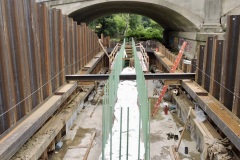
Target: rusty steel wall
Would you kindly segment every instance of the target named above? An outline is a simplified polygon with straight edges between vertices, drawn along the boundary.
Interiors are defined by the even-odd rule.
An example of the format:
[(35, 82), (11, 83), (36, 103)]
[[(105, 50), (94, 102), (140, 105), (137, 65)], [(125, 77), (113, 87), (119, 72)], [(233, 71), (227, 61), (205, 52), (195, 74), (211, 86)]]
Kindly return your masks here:
[[(233, 15), (228, 17), (228, 22), (227, 26), (226, 39), (224, 40), (219, 40), (217, 36), (212, 37), (208, 37), (206, 46), (201, 45), (200, 48), (197, 65), (196, 80), (198, 84), (203, 86), (206, 90), (237, 116), (240, 118), (240, 63), (240, 19), (240, 15)], [(204, 46), (205, 48), (204, 52), (203, 50)]]
[(35, 0), (1, 0), (0, 3), (0, 134), (13, 126), (18, 121), (26, 115), (47, 98), (61, 86), (65, 83), (65, 74), (75, 74), (90, 60), (101, 51), (98, 41), (97, 35), (83, 23), (79, 25), (71, 19), (61, 13), (61, 10), (47, 8), (44, 3), (35, 3)]

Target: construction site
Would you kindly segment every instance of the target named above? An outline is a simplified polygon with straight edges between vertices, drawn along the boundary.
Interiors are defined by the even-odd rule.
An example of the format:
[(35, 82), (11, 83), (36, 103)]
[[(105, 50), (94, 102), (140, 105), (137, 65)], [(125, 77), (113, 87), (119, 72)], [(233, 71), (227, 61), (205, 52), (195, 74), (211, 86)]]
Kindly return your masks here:
[[(197, 2), (193, 0), (132, 0), (126, 1), (106, 0), (0, 0), (0, 160), (176, 160), (240, 160), (240, 0), (205, 0)], [(109, 36), (99, 35), (88, 25), (94, 20), (103, 16), (116, 13), (132, 13), (146, 16), (152, 19), (162, 26), (164, 30), (162, 42), (151, 39), (142, 42), (135, 37), (124, 37), (116, 42)]]

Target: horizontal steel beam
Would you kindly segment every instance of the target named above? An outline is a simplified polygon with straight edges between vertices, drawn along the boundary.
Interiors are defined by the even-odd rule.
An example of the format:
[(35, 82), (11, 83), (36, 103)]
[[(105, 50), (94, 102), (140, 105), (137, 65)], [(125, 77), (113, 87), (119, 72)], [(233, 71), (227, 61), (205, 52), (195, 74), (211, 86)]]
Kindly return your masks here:
[[(169, 80), (178, 79), (176, 80), (187, 79), (194, 79), (195, 77), (195, 73), (162, 73), (158, 74), (144, 74), (146, 80), (159, 80), (157, 79)], [(109, 78), (109, 74), (87, 74), (85, 75), (67, 75), (65, 76), (67, 81), (83, 81), (100, 80), (106, 80)], [(120, 80), (136, 80), (136, 75), (134, 74), (123, 74), (125, 75), (120, 75)]]

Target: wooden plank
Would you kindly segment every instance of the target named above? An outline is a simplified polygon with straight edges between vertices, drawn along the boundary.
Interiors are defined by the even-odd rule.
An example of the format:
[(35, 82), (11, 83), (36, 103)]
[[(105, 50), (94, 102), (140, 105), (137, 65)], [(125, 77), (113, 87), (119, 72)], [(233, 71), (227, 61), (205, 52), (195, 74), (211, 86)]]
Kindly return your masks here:
[(184, 80), (181, 82), (185, 81), (184, 82), (188, 83), (188, 85), (194, 93), (198, 95), (207, 96), (208, 94), (209, 93), (197, 84), (195, 83), (190, 83), (193, 82), (188, 80)]
[(164, 80), (164, 85), (181, 85), (181, 80)]
[(181, 160), (180, 156), (179, 156), (178, 152), (175, 151), (175, 146), (170, 146), (169, 148), (170, 156), (172, 160)]
[[(90, 68), (100, 59), (98, 58), (93, 58), (92, 60), (88, 62), (85, 66), (86, 68)], [(100, 56), (100, 58), (101, 58), (101, 57)]]
[(92, 132), (91, 141), (90, 139), (90, 144), (89, 144), (86, 152), (84, 156), (83, 160), (87, 160), (89, 153), (92, 147), (93, 141), (96, 134), (96, 130), (93, 134)]
[(45, 122), (49, 117), (53, 115), (53, 114), (68, 97), (77, 87), (77, 86), (76, 82), (72, 84), (67, 84), (62, 87), (59, 91), (60, 92), (64, 92), (65, 90), (65, 94), (61, 95), (53, 95), (46, 100), (43, 104), (39, 105), (37, 109), (34, 111), (20, 123), (4, 137), (0, 140), (0, 146), (6, 146), (4, 147), (0, 147), (0, 159), (10, 159), (20, 148)]
[(80, 72), (80, 74), (89, 74), (94, 70), (97, 65), (103, 58), (105, 54), (104, 52), (101, 52), (96, 55), (101, 58), (94, 58), (83, 68), (82, 69)]

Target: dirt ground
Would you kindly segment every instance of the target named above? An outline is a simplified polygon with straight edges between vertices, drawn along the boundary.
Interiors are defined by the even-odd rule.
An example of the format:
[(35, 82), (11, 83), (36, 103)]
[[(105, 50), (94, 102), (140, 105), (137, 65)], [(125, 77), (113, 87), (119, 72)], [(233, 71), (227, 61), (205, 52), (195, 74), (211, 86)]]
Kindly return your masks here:
[[(101, 100), (100, 103), (96, 106), (89, 103), (85, 103), (85, 109), (84, 109), (79, 113), (77, 118), (75, 121), (73, 126), (66, 136), (64, 136), (62, 140), (63, 140), (64, 144), (62, 148), (58, 151), (55, 151), (55, 152), (51, 154), (50, 160), (76, 160), (83, 159), (91, 142), (91, 138), (92, 134), (96, 133), (96, 134), (93, 141), (92, 147), (88, 156), (88, 160), (97, 160), (101, 153), (102, 141), (102, 137), (101, 133), (102, 127), (102, 109)], [(92, 117), (89, 116), (92, 114)]]
[[(85, 108), (79, 113), (77, 118), (73, 126), (66, 136), (62, 139), (64, 143), (63, 147), (59, 150), (52, 153), (49, 159), (52, 160), (76, 160), (83, 159), (88, 149), (92, 139), (93, 134), (95, 134), (91, 149), (88, 156), (87, 160), (98, 160), (101, 154), (102, 142), (101, 128), (102, 129), (102, 101), (96, 106), (89, 103), (85, 103)], [(184, 125), (178, 118), (176, 114), (168, 112), (168, 115), (165, 115), (161, 107), (158, 113), (150, 122), (151, 127), (150, 132), (150, 152), (151, 160), (171, 160), (169, 153), (169, 146), (176, 145), (178, 141), (173, 138), (168, 139), (168, 133), (172, 133), (180, 138), (179, 128)], [(189, 132), (185, 132), (179, 151), (181, 158), (187, 160), (195, 159), (196, 160), (200, 159), (200, 153), (195, 149), (196, 147), (195, 142), (191, 140), (190, 134)], [(149, 96), (152, 97), (154, 85), (152, 81), (148, 81)], [(188, 149), (188, 154), (184, 154), (185, 148), (186, 146)], [(152, 100), (152, 105), (155, 105), (154, 100)], [(92, 117), (89, 116), (92, 114)]]

